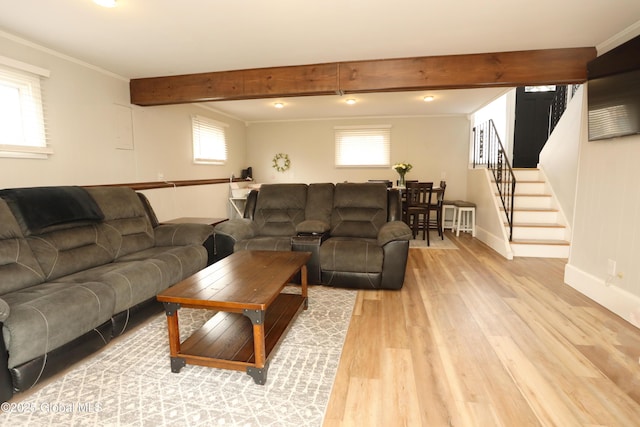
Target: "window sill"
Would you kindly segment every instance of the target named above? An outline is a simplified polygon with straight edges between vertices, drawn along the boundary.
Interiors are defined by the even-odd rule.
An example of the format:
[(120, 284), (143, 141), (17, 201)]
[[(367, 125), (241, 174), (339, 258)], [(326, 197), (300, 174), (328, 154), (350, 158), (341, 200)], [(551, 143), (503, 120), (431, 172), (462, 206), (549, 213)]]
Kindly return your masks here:
[(32, 147), (26, 146), (4, 145), (0, 145), (0, 157), (5, 158), (37, 159), (47, 159), (53, 154), (53, 150), (49, 147)]

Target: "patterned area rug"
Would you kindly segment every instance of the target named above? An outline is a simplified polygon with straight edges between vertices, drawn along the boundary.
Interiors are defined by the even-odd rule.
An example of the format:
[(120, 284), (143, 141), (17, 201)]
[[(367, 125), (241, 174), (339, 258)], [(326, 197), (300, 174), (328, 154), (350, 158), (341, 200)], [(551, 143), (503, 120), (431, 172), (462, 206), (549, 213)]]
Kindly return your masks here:
[[(430, 244), (428, 247), (426, 240), (418, 239), (414, 239), (410, 240), (410, 248), (427, 249), (459, 249), (445, 234), (444, 239), (442, 239), (434, 233), (434, 235), (430, 237)], [(422, 237), (421, 233), (419, 237)]]
[[(257, 386), (247, 373), (188, 365), (177, 374), (170, 371), (166, 319), (164, 314), (160, 314), (143, 327), (113, 341), (106, 349), (82, 362), (70, 371), (22, 400), (18, 398), (9, 412), (0, 416), (0, 426), (28, 425), (33, 426), (70, 425), (133, 426), (321, 426), (333, 384), (356, 296), (356, 291), (318, 286), (309, 286), (309, 309), (299, 315), (271, 359), (266, 384)], [(181, 337), (185, 338), (211, 316), (211, 312), (182, 308), (179, 313)], [(299, 293), (299, 287), (289, 286), (286, 292)]]

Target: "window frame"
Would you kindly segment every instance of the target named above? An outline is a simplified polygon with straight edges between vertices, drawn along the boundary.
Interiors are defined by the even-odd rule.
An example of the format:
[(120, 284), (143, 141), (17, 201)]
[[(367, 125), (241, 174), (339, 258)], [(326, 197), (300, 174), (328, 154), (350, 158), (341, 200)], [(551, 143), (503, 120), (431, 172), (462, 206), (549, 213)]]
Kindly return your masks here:
[[(226, 134), (226, 130), (230, 125), (201, 115), (191, 115), (192, 129), (192, 156), (194, 164), (213, 165), (225, 165), (228, 160), (228, 146)], [(201, 140), (200, 136), (202, 131), (206, 131), (208, 129), (212, 131), (208, 136), (215, 137), (222, 135), (222, 150), (223, 155), (222, 158), (212, 157), (204, 157), (200, 146)], [(221, 149), (219, 146), (214, 151)], [(213, 141), (218, 143), (221, 141)]]
[(20, 138), (3, 141), (0, 134), (0, 157), (19, 158), (46, 159), (53, 151), (48, 143), (48, 139), (41, 81), (42, 77), (49, 77), (49, 71), (41, 68), (5, 57), (0, 55), (0, 84), (9, 88), (16, 88), (18, 95), (17, 105), (6, 105), (10, 108), (16, 108), (20, 110), (19, 117), (22, 122), (21, 127)]
[[(389, 168), (391, 165), (390, 157), (391, 151), (391, 125), (383, 125), (334, 126), (334, 135), (335, 151), (334, 164), (336, 168)], [(382, 138), (379, 149), (382, 151), (376, 154), (381, 158), (379, 162), (354, 162), (353, 159), (361, 153), (362, 145), (368, 145), (369, 150), (371, 147), (371, 138)], [(347, 150), (358, 151), (351, 159), (345, 158), (350, 156)], [(363, 140), (351, 143), (346, 140), (350, 138)]]

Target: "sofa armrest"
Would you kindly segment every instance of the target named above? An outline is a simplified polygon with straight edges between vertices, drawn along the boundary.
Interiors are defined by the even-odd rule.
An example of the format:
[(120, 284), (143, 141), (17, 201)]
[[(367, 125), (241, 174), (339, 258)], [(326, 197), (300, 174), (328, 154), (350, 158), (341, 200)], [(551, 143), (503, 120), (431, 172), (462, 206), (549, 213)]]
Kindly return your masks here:
[[(6, 301), (0, 298), (0, 322), (4, 323), (8, 317), (10, 313), (10, 307)], [(0, 339), (2, 339), (2, 334), (0, 331)]]
[(257, 235), (257, 225), (250, 219), (244, 218), (242, 219), (233, 219), (216, 225), (214, 229), (214, 244), (215, 260), (217, 261), (230, 255), (234, 252), (235, 243), (240, 240), (249, 239)]
[(404, 281), (408, 256), (409, 246), (409, 240), (395, 240), (397, 241), (392, 241), (383, 246), (384, 257), (380, 287), (382, 289), (398, 289), (402, 288)]
[(179, 224), (160, 224), (154, 229), (155, 241), (155, 246), (173, 246), (202, 245), (213, 233), (213, 226), (204, 224), (188, 223), (181, 223)]
[(257, 226), (253, 220), (242, 218), (243, 219), (237, 218), (216, 225), (214, 230), (216, 235), (225, 235), (230, 237), (235, 241), (247, 239), (257, 236)]
[(377, 241), (379, 246), (383, 246), (392, 241), (407, 240), (407, 241), (412, 238), (412, 234), (411, 230), (407, 224), (401, 221), (392, 221), (385, 223), (378, 233)]

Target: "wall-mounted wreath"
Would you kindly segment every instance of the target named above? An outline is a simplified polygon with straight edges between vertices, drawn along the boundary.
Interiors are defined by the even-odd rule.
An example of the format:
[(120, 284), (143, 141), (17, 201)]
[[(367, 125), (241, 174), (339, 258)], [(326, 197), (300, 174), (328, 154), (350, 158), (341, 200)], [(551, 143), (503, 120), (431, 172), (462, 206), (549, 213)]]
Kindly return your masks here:
[(277, 171), (279, 172), (283, 172), (289, 169), (290, 167), (291, 162), (287, 154), (279, 153), (275, 155), (273, 159), (273, 163), (272, 167)]

